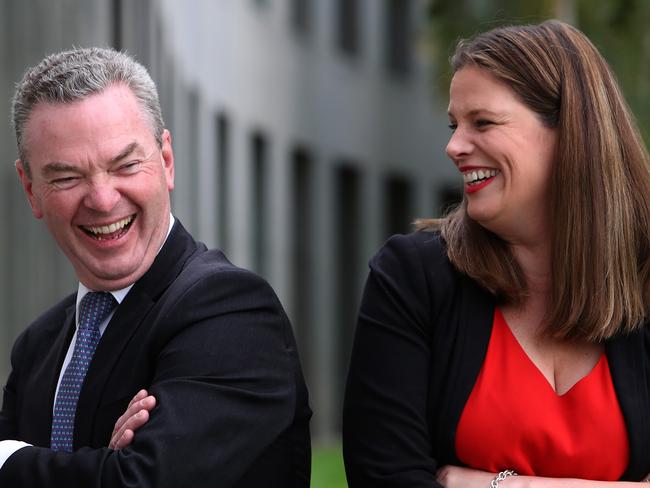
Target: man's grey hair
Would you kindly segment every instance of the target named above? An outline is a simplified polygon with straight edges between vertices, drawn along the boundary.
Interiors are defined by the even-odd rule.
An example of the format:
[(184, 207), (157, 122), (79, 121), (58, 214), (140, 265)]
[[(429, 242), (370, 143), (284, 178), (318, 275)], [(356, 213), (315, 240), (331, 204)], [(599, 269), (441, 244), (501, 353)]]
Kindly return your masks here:
[(22, 79), (17, 85), (12, 104), (12, 115), (19, 155), (27, 174), (31, 177), (24, 139), (24, 131), (32, 111), (37, 103), (69, 103), (83, 99), (91, 95), (100, 93), (112, 85), (122, 84), (130, 88), (151, 124), (154, 136), (161, 147), (164, 126), (156, 87), (148, 72), (142, 65), (126, 54), (109, 48), (78, 48), (49, 55), (37, 65), (27, 70)]

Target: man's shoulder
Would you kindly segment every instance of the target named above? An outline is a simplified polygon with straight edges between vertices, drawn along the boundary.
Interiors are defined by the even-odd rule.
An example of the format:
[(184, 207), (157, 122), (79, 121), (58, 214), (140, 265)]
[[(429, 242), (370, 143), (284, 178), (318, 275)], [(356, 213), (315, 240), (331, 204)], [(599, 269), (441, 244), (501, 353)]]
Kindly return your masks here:
[(202, 277), (208, 275), (213, 275), (232, 278), (234, 276), (241, 276), (245, 279), (246, 277), (257, 276), (251, 271), (233, 264), (220, 249), (207, 249), (203, 252), (200, 252), (195, 255), (194, 259), (188, 260), (181, 274), (184, 275)]
[(258, 292), (275, 297), (275, 293), (265, 279), (249, 270), (238, 266), (229, 261), (223, 252), (218, 249), (211, 249), (196, 254), (193, 259), (188, 261), (181, 272), (170, 287), (181, 290), (202, 289), (207, 288), (211, 290), (210, 294), (215, 298), (221, 294), (220, 290), (226, 292), (225, 294), (231, 296), (242, 294), (246, 295)]
[(166, 293), (180, 285), (190, 287), (195, 283), (206, 279), (235, 281), (251, 279), (255, 276), (252, 272), (237, 266), (230, 262), (221, 249), (208, 249), (205, 244), (194, 239), (192, 235), (187, 231), (177, 219), (169, 237), (150, 268), (136, 283), (137, 288), (144, 290), (147, 295), (154, 297)]
[[(153, 301), (154, 310), (149, 316), (152, 324), (173, 329), (185, 327), (195, 322), (211, 320), (215, 317), (238, 313), (249, 313), (253, 310), (264, 310), (274, 315), (274, 324), (279, 325), (278, 330), (286, 330), (288, 320), (281, 304), (275, 292), (265, 279), (246, 269), (233, 264), (220, 249), (209, 249), (202, 243), (195, 240), (177, 221), (172, 233), (152, 268), (136, 285), (130, 294), (135, 292), (134, 296)], [(128, 303), (135, 304), (133, 299)]]

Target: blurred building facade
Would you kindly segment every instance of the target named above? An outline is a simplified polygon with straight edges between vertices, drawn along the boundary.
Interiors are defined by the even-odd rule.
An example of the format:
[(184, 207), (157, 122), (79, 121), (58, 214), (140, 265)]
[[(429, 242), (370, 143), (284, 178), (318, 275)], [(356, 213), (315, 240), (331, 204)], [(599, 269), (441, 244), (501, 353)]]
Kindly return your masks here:
[(45, 54), (74, 46), (102, 45), (125, 49), (148, 67), (158, 86), (165, 120), (173, 136), (176, 164), (176, 187), (172, 196), (174, 213), (199, 240), (223, 249), (234, 263), (254, 270), (272, 283), (293, 323), (315, 413), (312, 430), (320, 440), (336, 435), (340, 425), (340, 407), (357, 309), (369, 259), (389, 234), (408, 231), (414, 217), (439, 215), (441, 207), (459, 191), (459, 178), (443, 153), (448, 134), (444, 104), (434, 98), (427, 54), (420, 39), (424, 0), (84, 0), (8, 0), (1, 3), (0, 83), (5, 114), (0, 129), (2, 208), (5, 231), (0, 241), (0, 376), (8, 374), (10, 348), (16, 335), (34, 318), (61, 297), (75, 290), (76, 282), (71, 269), (42, 224), (33, 219), (14, 173), (15, 142), (8, 120), (12, 89), (26, 67), (37, 63)]

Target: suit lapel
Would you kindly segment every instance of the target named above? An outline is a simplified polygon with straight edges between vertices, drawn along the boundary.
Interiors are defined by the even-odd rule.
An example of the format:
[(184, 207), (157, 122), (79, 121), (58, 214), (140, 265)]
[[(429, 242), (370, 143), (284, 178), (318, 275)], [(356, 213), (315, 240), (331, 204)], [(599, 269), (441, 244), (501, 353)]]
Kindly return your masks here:
[[(166, 242), (151, 267), (127, 294), (124, 300), (117, 308), (101, 339), (89, 368), (78, 402), (75, 425), (74, 442), (75, 447), (89, 444), (91, 438), (96, 412), (102, 398), (106, 393), (105, 386), (111, 375), (115, 366), (120, 359), (123, 351), (137, 330), (146, 323), (146, 317), (162, 294), (183, 269), (188, 259), (205, 248), (197, 244), (177, 220)], [(141, 385), (144, 389), (150, 385)]]

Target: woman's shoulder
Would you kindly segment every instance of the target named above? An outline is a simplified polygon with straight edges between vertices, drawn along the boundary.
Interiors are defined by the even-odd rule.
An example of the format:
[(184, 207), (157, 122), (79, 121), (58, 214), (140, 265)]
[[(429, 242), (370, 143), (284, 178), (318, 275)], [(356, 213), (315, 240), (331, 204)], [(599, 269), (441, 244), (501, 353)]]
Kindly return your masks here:
[(464, 282), (461, 275), (451, 263), (447, 255), (447, 248), (443, 237), (437, 231), (420, 230), (407, 234), (401, 234), (390, 237), (379, 251), (371, 260), (369, 264), (371, 275), (388, 289), (392, 289), (404, 299), (426, 303), (434, 307), (430, 312), (434, 311), (436, 304), (446, 303), (462, 287)]
[(416, 246), (425, 249), (429, 249), (441, 253), (446, 253), (446, 244), (439, 230), (431, 229), (421, 229), (405, 234), (397, 234), (390, 237), (385, 243), (388, 244), (407, 246)]
[(426, 230), (419, 230), (408, 234), (399, 234), (391, 236), (372, 259), (370, 263), (371, 269), (376, 267), (389, 268), (396, 267), (403, 268), (416, 267), (426, 272), (454, 272), (447, 255), (447, 248), (443, 238), (438, 231)]

